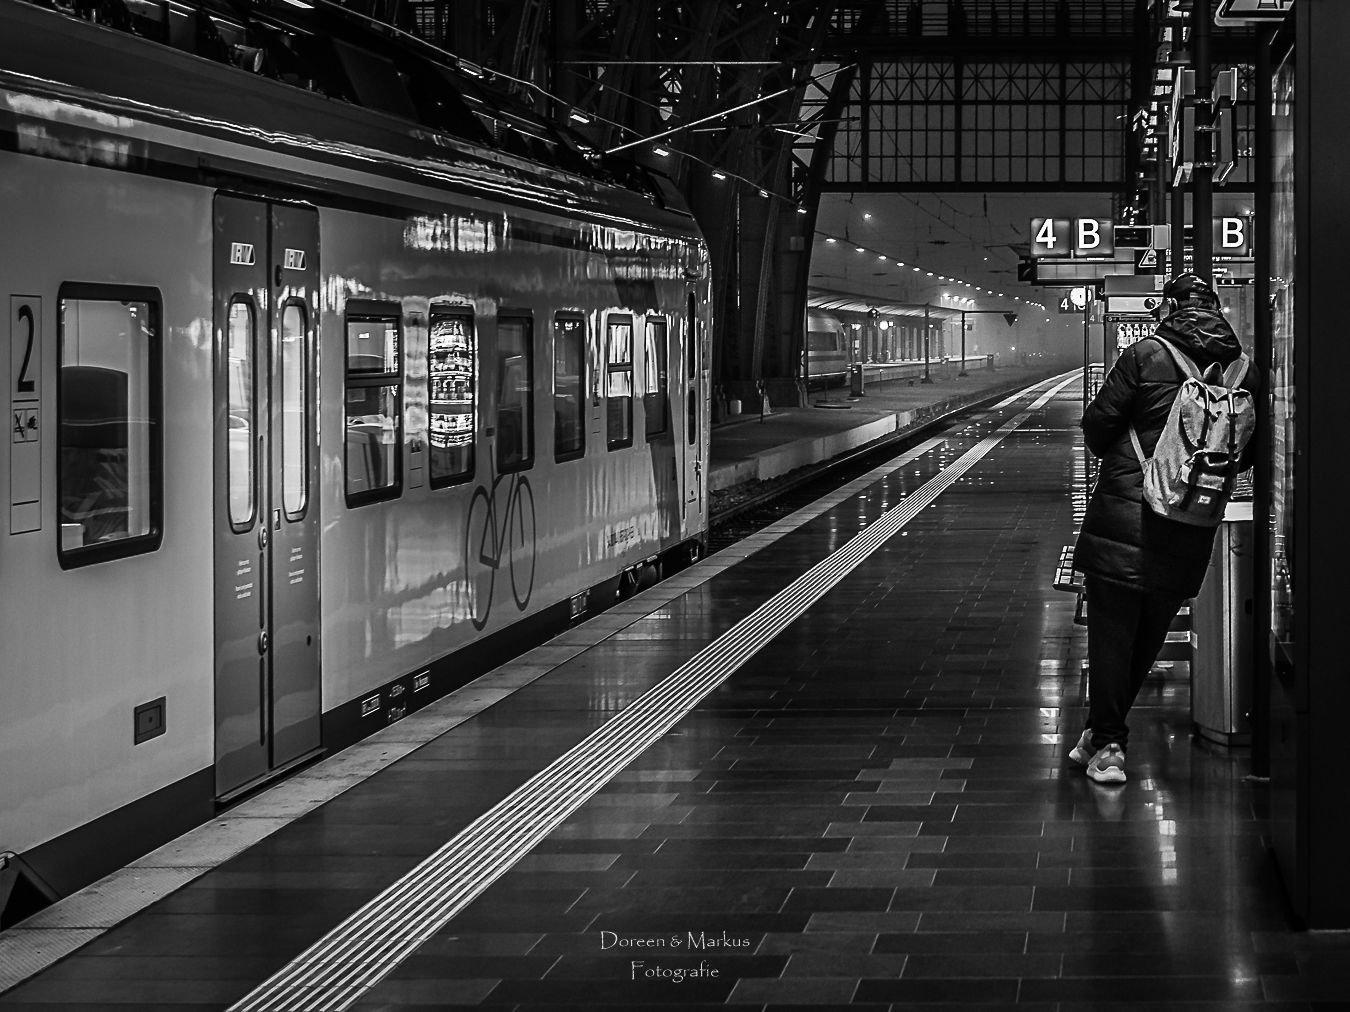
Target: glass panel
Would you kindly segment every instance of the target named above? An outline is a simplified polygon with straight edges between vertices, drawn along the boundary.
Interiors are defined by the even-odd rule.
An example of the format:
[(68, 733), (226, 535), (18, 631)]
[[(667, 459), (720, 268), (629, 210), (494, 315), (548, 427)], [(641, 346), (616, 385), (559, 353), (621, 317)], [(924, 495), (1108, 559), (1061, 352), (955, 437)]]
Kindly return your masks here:
[(254, 365), (254, 313), (251, 303), (236, 301), (229, 306), (226, 341), (227, 364), (227, 478), (229, 519), (233, 525), (242, 526), (251, 523), (254, 513), (254, 472), (255, 450), (254, 417), (255, 376)]
[(150, 372), (152, 311), (150, 303), (76, 299), (62, 299), (60, 450), (59, 454), (61, 545), (64, 551), (150, 534), (152, 481)]
[(630, 445), (632, 440), (632, 328), (629, 318), (609, 320), (607, 334), (607, 379), (606, 388), (607, 404), (608, 444), (611, 449)]
[(397, 479), (398, 425), (398, 385), (351, 387), (346, 390), (346, 491), (348, 496), (393, 487)]
[(579, 453), (584, 450), (584, 375), (585, 329), (582, 319), (560, 318), (555, 321), (554, 372), (555, 455), (560, 456)]
[(391, 319), (376, 319), (366, 320), (349, 318), (347, 322), (347, 367), (349, 375), (370, 374), (393, 374), (399, 372), (399, 344), (398, 321)]
[(688, 395), (688, 412), (687, 435), (689, 444), (693, 445), (697, 442), (698, 434), (698, 402), (696, 390), (689, 390)]
[(668, 375), (667, 324), (665, 320), (649, 319), (646, 326), (646, 336), (644, 352), (644, 409), (645, 431), (649, 439), (666, 432), (668, 425), (668, 410), (667, 397)]
[(498, 325), (497, 358), (498, 392), (496, 413), (497, 463), (499, 470), (517, 468), (530, 462), (533, 456), (532, 433), (532, 376), (531, 321), (527, 319), (500, 319)]
[(307, 397), (307, 330), (305, 309), (301, 304), (293, 302), (284, 306), (281, 324), (281, 403), (283, 503), (287, 516), (295, 520), (304, 512), (307, 501), (307, 430), (308, 426)]
[(431, 478), (433, 487), (443, 486), (473, 474), (475, 464), (474, 445), (476, 406), (477, 352), (473, 317), (466, 314), (444, 314), (431, 317), (429, 357)]
[(1272, 632), (1292, 660), (1295, 610), (1294, 587), (1296, 464), (1296, 413), (1294, 367), (1295, 226), (1294, 157), (1294, 69), (1291, 59), (1279, 67), (1274, 76), (1272, 134), (1273, 175), (1272, 214), (1272, 360), (1271, 365), (1272, 443), (1271, 554)]

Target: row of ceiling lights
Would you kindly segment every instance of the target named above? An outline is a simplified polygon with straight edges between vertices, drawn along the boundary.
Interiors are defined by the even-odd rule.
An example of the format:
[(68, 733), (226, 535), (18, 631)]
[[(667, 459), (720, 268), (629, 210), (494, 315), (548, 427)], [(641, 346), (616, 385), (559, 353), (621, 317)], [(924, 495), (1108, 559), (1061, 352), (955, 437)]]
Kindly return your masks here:
[[(958, 279), (936, 274), (931, 271), (924, 272), (921, 267), (909, 265), (902, 261), (894, 261), (897, 267), (910, 266), (913, 272), (923, 273), (928, 277), (937, 277), (939, 281), (950, 282), (956, 285), (971, 288), (977, 292), (982, 292), (988, 296), (1007, 298), (1004, 293), (997, 293)], [(870, 253), (876, 256), (878, 260), (885, 261), (889, 260), (888, 256), (862, 246), (855, 246), (855, 252), (860, 253)], [(835, 244), (841, 241), (847, 241), (834, 236), (827, 236), (825, 240), (826, 244)], [(1046, 310), (1042, 304), (1026, 300), (1028, 304)], [(1014, 301), (1023, 301), (1021, 297), (1013, 296)], [(973, 299), (962, 300), (958, 298), (957, 301), (968, 301), (974, 303)]]

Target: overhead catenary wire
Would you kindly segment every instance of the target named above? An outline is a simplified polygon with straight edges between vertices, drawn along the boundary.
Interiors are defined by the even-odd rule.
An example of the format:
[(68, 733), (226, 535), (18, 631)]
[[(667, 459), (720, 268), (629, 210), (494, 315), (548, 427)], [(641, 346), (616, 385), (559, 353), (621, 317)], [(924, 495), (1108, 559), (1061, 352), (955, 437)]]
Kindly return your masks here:
[[(654, 135), (616, 146), (607, 150), (605, 154), (614, 154), (645, 143), (651, 143), (688, 129), (707, 123), (791, 92), (803, 85), (795, 82), (792, 85), (753, 99), (731, 108), (669, 129)], [(805, 83), (819, 83), (824, 78), (837, 74), (847, 69), (853, 69), (851, 66), (835, 68), (818, 78), (810, 76)]]

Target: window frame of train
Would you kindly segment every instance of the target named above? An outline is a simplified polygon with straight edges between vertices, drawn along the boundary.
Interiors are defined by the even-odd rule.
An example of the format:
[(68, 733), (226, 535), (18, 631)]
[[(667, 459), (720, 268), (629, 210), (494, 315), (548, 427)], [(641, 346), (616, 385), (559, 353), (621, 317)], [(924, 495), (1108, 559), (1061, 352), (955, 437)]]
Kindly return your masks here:
[[(612, 451), (633, 446), (633, 414), (634, 344), (633, 335), (634, 319), (631, 313), (615, 313), (606, 317), (604, 349), (605, 360), (606, 437), (608, 450)], [(626, 361), (615, 362), (614, 331), (622, 326), (628, 329), (626, 353)], [(615, 433), (616, 423), (615, 400), (626, 400), (626, 410), (622, 417), (624, 431), (616, 438)], [(627, 375), (627, 394), (613, 395), (615, 377)]]
[[(535, 367), (533, 315), (529, 310), (506, 310), (498, 312), (497, 325), (497, 337), (494, 348), (495, 391), (492, 432), (495, 437), (494, 458), (499, 475), (529, 470), (533, 467), (536, 452), (535, 413), (534, 409), (535, 387)], [(507, 378), (502, 330), (504, 325), (525, 324), (524, 339), (521, 347), (526, 360), (524, 369), (514, 374), (524, 377), (526, 384), (524, 393), (521, 431), (527, 442), (516, 460), (504, 460), (502, 430), (504, 384)]]
[[(647, 442), (658, 441), (670, 434), (669, 391), (669, 358), (670, 322), (667, 316), (652, 314), (644, 318), (644, 382), (643, 387), (644, 429)], [(653, 375), (651, 352), (656, 352), (656, 370)], [(654, 330), (660, 332), (660, 340), (653, 341)], [(650, 390), (650, 382), (656, 380), (657, 390)], [(660, 425), (653, 429), (653, 421)]]
[[(257, 421), (258, 393), (256, 352), (258, 322), (260, 314), (256, 299), (251, 295), (236, 292), (229, 300), (226, 310), (225, 351), (227, 362), (233, 349), (233, 311), (237, 306), (245, 310), (248, 326), (245, 349), (248, 354), (246, 383), (239, 390), (248, 394), (246, 435), (247, 453), (246, 482), (237, 481), (233, 453), (227, 452), (225, 458), (226, 480), (226, 518), (233, 533), (247, 533), (257, 521), (258, 509), (258, 464), (257, 441), (254, 437), (258, 429)], [(248, 512), (242, 519), (236, 519), (234, 498), (236, 491), (246, 487), (248, 492)], [(225, 400), (228, 423), (236, 418), (235, 405), (235, 390), (227, 374)]]
[[(584, 313), (570, 311), (555, 313), (554, 323), (553, 370), (554, 440), (555, 462), (564, 462), (584, 458), (586, 450), (587, 331)], [(560, 408), (566, 404), (559, 378), (559, 354), (564, 341), (574, 336), (576, 341), (574, 359), (576, 366), (574, 407), (576, 432), (574, 444), (565, 444), (563, 438), (564, 416)], [(563, 325), (576, 325), (566, 329)]]
[(697, 311), (697, 296), (691, 291), (687, 299), (687, 337), (685, 350), (686, 358), (687, 392), (687, 441), (689, 445), (696, 445), (698, 436), (698, 341), (699, 325)]
[[(343, 450), (344, 491), (346, 506), (353, 508), (400, 497), (402, 489), (402, 456), (404, 432), (403, 409), (403, 391), (404, 333), (402, 323), (402, 307), (400, 303), (359, 300), (349, 300), (345, 306), (343, 336), (344, 366), (344, 388), (343, 409), (344, 417)], [(351, 415), (347, 412), (353, 390), (387, 389), (391, 391), (393, 402), (391, 410), (394, 421), (394, 437), (392, 443), (392, 464), (390, 479), (387, 483), (353, 491), (350, 461)], [(352, 371), (352, 326), (358, 324), (384, 323), (393, 325), (393, 369)]]
[[(431, 489), (442, 489), (472, 482), (476, 476), (478, 423), (481, 383), (480, 350), (475, 315), (472, 307), (434, 302), (430, 307), (428, 327), (428, 420), (429, 478)], [(467, 321), (470, 366), (469, 415), (469, 441), (467, 445), (467, 466), (459, 470), (440, 473), (437, 466), (438, 460), (433, 440), (432, 419), (438, 414), (448, 414), (435, 411), (433, 394), (435, 381), (435, 350), (432, 345), (437, 321), (452, 319)]]
[[(57, 299), (58, 326), (56, 415), (58, 420), (56, 447), (56, 518), (55, 529), (58, 563), (65, 570), (156, 551), (163, 541), (163, 487), (162, 296), (158, 288), (149, 287), (65, 282), (59, 287)], [(72, 303), (110, 303), (124, 306), (145, 305), (149, 319), (140, 323), (145, 341), (137, 379), (142, 383), (145, 467), (144, 531), (121, 538), (66, 547), (63, 511), (67, 479), (63, 459), (66, 448), (66, 369), (82, 365), (67, 366), (67, 306)], [(130, 461), (133, 426), (139, 422), (131, 416), (132, 386), (128, 373), (127, 403), (119, 425), (125, 429), (125, 447), (112, 447), (127, 452), (128, 515), (130, 519), (133, 477)], [(128, 341), (127, 353), (136, 353)]]
[[(280, 372), (282, 436), (280, 442), (282, 512), (288, 522), (298, 522), (305, 517), (311, 496), (309, 484), (311, 432), (314, 415), (314, 402), (308, 367), (313, 358), (311, 346), (314, 332), (309, 305), (304, 299), (293, 296), (282, 301), (279, 314), (280, 331), (277, 336), (278, 344), (276, 363)], [(286, 321), (290, 310), (298, 310), (300, 323), (299, 342), (299, 361), (286, 362)], [(288, 384), (299, 378), (300, 424), (298, 433), (291, 426), (293, 412), (287, 410)], [(291, 451), (299, 449), (298, 474), (291, 470), (297, 463), (289, 459)], [(299, 496), (298, 508), (292, 509), (289, 499), (294, 490)], [(297, 445), (287, 445), (298, 435)]]

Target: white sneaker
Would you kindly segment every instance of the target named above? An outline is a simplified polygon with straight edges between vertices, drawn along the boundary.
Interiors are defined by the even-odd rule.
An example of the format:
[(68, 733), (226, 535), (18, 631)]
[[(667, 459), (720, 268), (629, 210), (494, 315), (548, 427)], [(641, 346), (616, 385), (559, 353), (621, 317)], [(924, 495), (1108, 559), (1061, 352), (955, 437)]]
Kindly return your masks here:
[(1098, 783), (1124, 783), (1126, 779), (1125, 768), (1125, 754), (1118, 744), (1110, 743), (1095, 754), (1087, 767), (1087, 776)]
[(1086, 728), (1083, 732), (1077, 744), (1069, 753), (1069, 758), (1080, 766), (1087, 767), (1095, 754), (1091, 742), (1092, 737), (1091, 728)]

